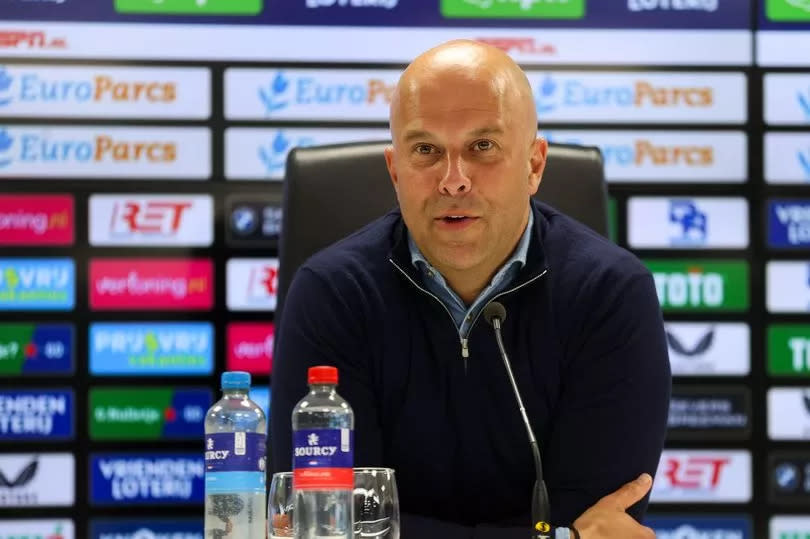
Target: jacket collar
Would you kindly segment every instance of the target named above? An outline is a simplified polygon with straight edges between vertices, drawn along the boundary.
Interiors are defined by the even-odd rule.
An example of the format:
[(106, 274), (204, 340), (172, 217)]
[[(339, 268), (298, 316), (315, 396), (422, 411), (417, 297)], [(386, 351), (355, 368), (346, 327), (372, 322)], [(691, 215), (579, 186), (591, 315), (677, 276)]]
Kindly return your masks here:
[[(530, 238), (526, 262), (518, 274), (516, 280), (510, 288), (516, 287), (548, 270), (547, 259), (544, 244), (544, 239), (548, 231), (549, 224), (543, 212), (544, 205), (531, 198), (530, 207), (534, 217), (533, 229)], [(416, 282), (420, 282), (421, 278), (417, 270), (411, 262), (411, 255), (408, 243), (407, 229), (399, 209), (390, 212), (396, 217), (391, 232), (391, 240), (392, 246), (388, 256), (392, 263)]]

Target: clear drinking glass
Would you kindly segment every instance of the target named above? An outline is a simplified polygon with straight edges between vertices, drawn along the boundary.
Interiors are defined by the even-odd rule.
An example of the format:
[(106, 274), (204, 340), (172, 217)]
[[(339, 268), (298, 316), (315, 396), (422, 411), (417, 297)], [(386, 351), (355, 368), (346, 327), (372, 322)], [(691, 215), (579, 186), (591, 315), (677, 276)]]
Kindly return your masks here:
[(394, 470), (389, 468), (354, 468), (354, 539), (366, 538), (399, 539), (400, 535), (400, 518), (399, 501)]
[(294, 537), (293, 519), (294, 511), (293, 476), (292, 472), (280, 472), (274, 474), (272, 478), (268, 500), (267, 525), (267, 534), (270, 539)]
[[(400, 539), (400, 510), (394, 470), (389, 468), (369, 468), (354, 468), (354, 539), (368, 538), (393, 539)], [(269, 539), (275, 539), (294, 536), (294, 496), (292, 486), (292, 472), (280, 472), (273, 475), (270, 488), (267, 517)]]

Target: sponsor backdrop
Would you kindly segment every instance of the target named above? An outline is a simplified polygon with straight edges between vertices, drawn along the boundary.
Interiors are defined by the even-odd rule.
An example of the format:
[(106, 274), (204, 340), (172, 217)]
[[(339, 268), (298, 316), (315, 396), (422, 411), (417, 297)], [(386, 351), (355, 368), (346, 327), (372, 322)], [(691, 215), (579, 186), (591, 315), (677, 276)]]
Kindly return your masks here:
[(810, 4), (808, 0), (17, 0), (4, 0), (0, 9), (0, 472), (0, 537), (111, 538), (174, 536), (202, 538), (202, 418), (219, 391), (217, 380), (223, 369), (244, 369), (254, 374), (254, 398), (269, 411), (282, 187), (286, 155), (295, 146), (388, 138), (387, 107), (401, 69), (413, 56), (441, 41), (462, 36), (504, 49), (526, 68), (540, 117), (538, 132), (552, 141), (594, 145), (602, 150), (609, 187), (612, 240), (636, 253), (652, 271), (663, 310), (675, 383), (669, 420), (670, 434), (656, 480), (648, 522), (661, 538), (796, 539), (810, 535), (810, 281)]

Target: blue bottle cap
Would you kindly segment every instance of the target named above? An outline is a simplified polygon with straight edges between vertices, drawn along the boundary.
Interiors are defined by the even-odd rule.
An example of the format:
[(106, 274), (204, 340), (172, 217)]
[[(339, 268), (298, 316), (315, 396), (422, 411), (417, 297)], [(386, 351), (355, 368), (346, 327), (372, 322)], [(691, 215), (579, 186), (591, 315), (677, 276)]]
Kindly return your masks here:
[(225, 371), (221, 377), (221, 389), (249, 389), (251, 385), (251, 376), (248, 372), (240, 371)]

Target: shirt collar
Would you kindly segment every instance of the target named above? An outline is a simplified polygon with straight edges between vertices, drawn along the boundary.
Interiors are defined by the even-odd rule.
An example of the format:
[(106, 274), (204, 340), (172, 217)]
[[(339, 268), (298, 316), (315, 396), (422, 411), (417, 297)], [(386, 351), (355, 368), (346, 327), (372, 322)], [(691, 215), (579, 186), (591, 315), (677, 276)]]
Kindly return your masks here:
[[(534, 213), (530, 205), (528, 221), (525, 229), (512, 255), (498, 271), (495, 275), (500, 275), (504, 269), (510, 268), (516, 263), (519, 269), (525, 266), (529, 247), (534, 220)], [(407, 234), (408, 245), (411, 257), (411, 262), (418, 270), (420, 267), (420, 262), (427, 269), (438, 273), (425, 258), (413, 240), (409, 232)]]

